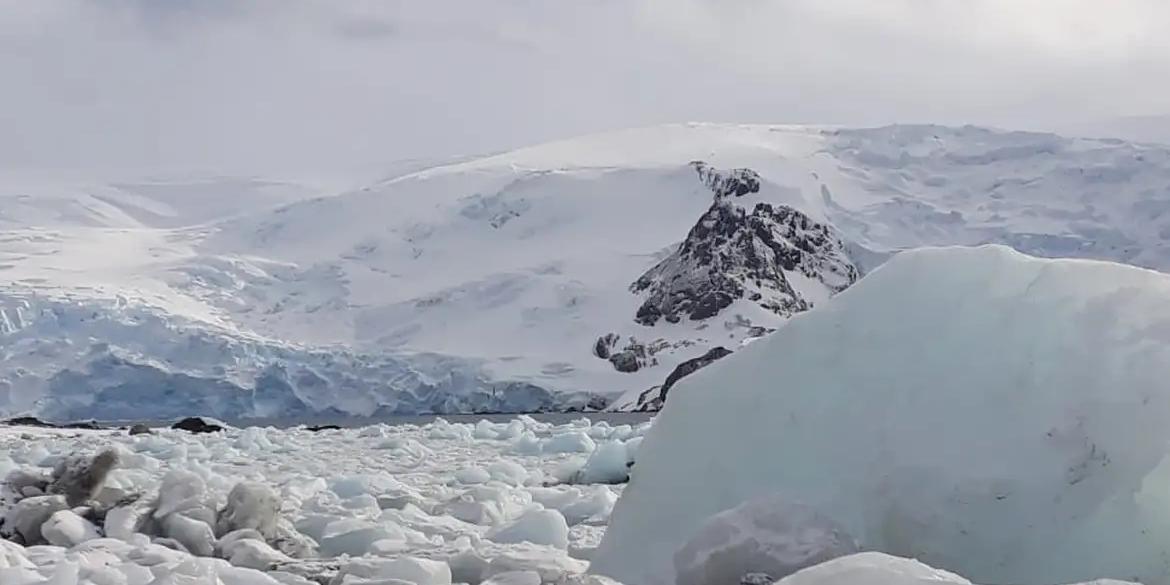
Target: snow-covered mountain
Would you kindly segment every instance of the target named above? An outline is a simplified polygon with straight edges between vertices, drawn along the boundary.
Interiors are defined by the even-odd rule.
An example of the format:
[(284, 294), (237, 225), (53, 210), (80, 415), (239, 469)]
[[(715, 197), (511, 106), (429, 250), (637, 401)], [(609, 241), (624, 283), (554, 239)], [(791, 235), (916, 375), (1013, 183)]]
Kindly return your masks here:
[(0, 410), (67, 418), (209, 414), (221, 417), (327, 412), (359, 415), (428, 411), (523, 410), (599, 407), (607, 396), (623, 409), (658, 405), (665, 381), (739, 346), (781, 325), (791, 313), (817, 306), (898, 250), (930, 244), (1004, 243), (1035, 255), (1104, 258), (1160, 269), (1170, 268), (1170, 147), (966, 127), (900, 126), (872, 129), (684, 124), (600, 134), (414, 170), (360, 189), (335, 194), (274, 181), (124, 182), (59, 186), (31, 182), (0, 185)]

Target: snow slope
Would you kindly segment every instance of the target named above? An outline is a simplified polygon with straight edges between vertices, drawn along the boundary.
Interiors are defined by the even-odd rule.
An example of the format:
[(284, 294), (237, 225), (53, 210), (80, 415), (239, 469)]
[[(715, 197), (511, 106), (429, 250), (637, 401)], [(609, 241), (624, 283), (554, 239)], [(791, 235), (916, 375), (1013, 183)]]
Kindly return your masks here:
[[(1161, 269), (1169, 267), (1170, 148), (966, 127), (904, 126), (858, 130), (805, 127), (684, 124), (600, 134), (404, 172), (362, 189), (331, 194), (254, 180), (171, 184), (125, 181), (57, 188), (32, 181), (3, 191), (0, 215), (0, 411), (39, 411), (52, 416), (112, 416), (99, 405), (137, 400), (159, 386), (169, 388), (168, 399), (141, 404), (141, 416), (163, 415), (202, 403), (222, 417), (313, 411), (350, 413), (562, 408), (587, 405), (592, 394), (624, 395), (614, 408), (636, 408), (662, 399), (655, 393), (677, 366), (721, 346), (732, 350), (783, 323), (791, 311), (816, 305), (897, 250), (928, 244), (1006, 243), (1037, 255), (1106, 258)], [(635, 315), (656, 297), (705, 288), (633, 285), (665, 275), (695, 274), (694, 257), (738, 297), (716, 299), (716, 311), (643, 325)], [(687, 260), (678, 247), (706, 218), (731, 218)], [(102, 391), (120, 398), (95, 402), (84, 398)], [(596, 357), (597, 340), (605, 339), (607, 358)], [(749, 189), (731, 185), (744, 177), (755, 177)]]
[(972, 248), (932, 248), (903, 252), (819, 309), (798, 315), (777, 332), (679, 382), (638, 452), (638, 463), (594, 562), (594, 570), (633, 585), (674, 583), (671, 557), (708, 517), (751, 499), (777, 494), (823, 513), (859, 541), (861, 548), (913, 558), (981, 582), (1035, 585), (1110, 577), (1154, 584), (1170, 584), (1170, 458), (1170, 275), (1106, 262), (1036, 259), (997, 245)]

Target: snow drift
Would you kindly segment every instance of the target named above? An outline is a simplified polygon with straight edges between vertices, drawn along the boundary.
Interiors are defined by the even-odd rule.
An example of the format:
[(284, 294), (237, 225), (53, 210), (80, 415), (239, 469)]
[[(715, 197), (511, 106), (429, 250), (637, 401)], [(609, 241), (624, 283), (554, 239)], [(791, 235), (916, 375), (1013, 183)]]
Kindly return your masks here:
[(593, 564), (594, 570), (633, 585), (674, 583), (672, 556), (707, 517), (772, 491), (824, 513), (860, 541), (861, 548), (913, 558), (983, 583), (1043, 584), (1109, 577), (1170, 584), (1170, 463), (1165, 461), (1170, 441), (1170, 275), (1110, 263), (1030, 258), (1004, 247), (920, 249), (902, 253), (824, 306), (797, 316), (775, 333), (681, 381), (639, 451), (638, 464)]

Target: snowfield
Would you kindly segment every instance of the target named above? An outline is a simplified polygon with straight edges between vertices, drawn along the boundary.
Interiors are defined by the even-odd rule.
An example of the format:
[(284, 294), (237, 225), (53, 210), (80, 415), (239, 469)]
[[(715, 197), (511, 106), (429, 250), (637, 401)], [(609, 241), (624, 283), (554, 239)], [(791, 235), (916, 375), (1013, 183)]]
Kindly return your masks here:
[[(780, 326), (793, 314), (821, 304), (899, 250), (925, 245), (1004, 243), (1034, 255), (1107, 259), (1158, 269), (1169, 268), (1170, 147), (966, 127), (898, 126), (870, 129), (682, 124), (592, 135), (459, 162), (410, 169), (362, 188), (336, 191), (252, 178), (70, 182), (34, 177), (0, 181), (0, 413), (34, 413), (53, 419), (167, 418), (201, 413), (219, 418), (560, 410), (610, 407), (623, 410), (656, 408), (678, 377)], [(677, 275), (708, 275), (691, 283)]]
[[(777, 332), (679, 382), (638, 452), (638, 463), (593, 563), (593, 570), (633, 585), (664, 585), (699, 582), (713, 571), (725, 577), (728, 561), (766, 552), (790, 566), (826, 552), (848, 550), (853, 538), (861, 549), (912, 558), (980, 582), (1036, 585), (1111, 577), (1163, 585), (1170, 583), (1170, 361), (1170, 275), (1108, 262), (1037, 259), (998, 245), (971, 248), (927, 248), (901, 253), (822, 307), (796, 316)], [(763, 498), (777, 498), (763, 509), (786, 510), (773, 519), (749, 509), (712, 524), (724, 511)], [(874, 582), (843, 577), (827, 583)], [(695, 565), (702, 554), (714, 565)]]

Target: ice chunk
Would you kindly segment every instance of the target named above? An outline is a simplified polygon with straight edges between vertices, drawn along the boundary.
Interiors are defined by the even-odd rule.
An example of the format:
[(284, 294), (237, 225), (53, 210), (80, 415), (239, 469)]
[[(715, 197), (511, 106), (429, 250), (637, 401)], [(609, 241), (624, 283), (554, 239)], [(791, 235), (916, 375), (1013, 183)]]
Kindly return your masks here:
[(281, 585), (280, 583), (268, 575), (254, 569), (243, 567), (218, 567), (215, 572), (219, 580), (224, 585)]
[(173, 470), (165, 476), (159, 488), (159, 501), (153, 516), (160, 519), (173, 514), (197, 511), (202, 515), (202, 509), (206, 508), (206, 483), (202, 477), (190, 471), (180, 470)]
[(917, 561), (874, 552), (866, 552), (840, 558), (802, 570), (779, 581), (777, 585), (834, 585), (853, 584), (876, 585), (940, 585), (947, 584), (970, 585), (967, 579), (945, 571), (933, 568)]
[(399, 494), (409, 492), (409, 488), (389, 475), (383, 474), (364, 474), (340, 477), (329, 482), (329, 488), (340, 498), (350, 498), (364, 494), (368, 494), (376, 496), (387, 493)]
[(776, 491), (830, 515), (867, 549), (913, 557), (980, 582), (1032, 585), (1113, 576), (1169, 584), (1163, 558), (1170, 556), (1170, 479), (1157, 471), (1170, 446), (1170, 302), (1170, 275), (1090, 260), (1037, 260), (1001, 247), (917, 249), (901, 253), (832, 300), (796, 317), (772, 334), (679, 382), (641, 447), (633, 479), (615, 508), (609, 529), (594, 559), (593, 570), (633, 585), (675, 582), (670, 557), (709, 515)]
[(298, 575), (282, 571), (271, 571), (266, 574), (276, 581), (280, 585), (318, 585), (317, 583), (306, 578)]
[(98, 530), (93, 524), (69, 510), (62, 510), (54, 513), (42, 526), (41, 531), (44, 539), (53, 545), (69, 548), (89, 540), (95, 539), (101, 536)]
[(75, 562), (63, 561), (55, 565), (49, 574), (48, 580), (44, 582), (44, 585), (79, 585), (79, 578), (80, 568)]
[(551, 546), (562, 549), (568, 549), (568, 526), (564, 516), (555, 510), (539, 509), (528, 511), (512, 522), (489, 531), (486, 537), (498, 543), (515, 543), (526, 542)]
[(224, 557), (234, 566), (262, 570), (267, 570), (277, 564), (292, 561), (290, 557), (274, 549), (262, 540), (247, 538), (233, 540), (228, 544), (222, 546)]
[(501, 573), (519, 571), (536, 571), (544, 583), (559, 583), (571, 576), (583, 573), (589, 568), (590, 563), (569, 557), (564, 550), (538, 545), (525, 544), (527, 545), (514, 545), (495, 553), (483, 575), (488, 578)]
[(464, 522), (480, 525), (495, 525), (503, 520), (504, 514), (498, 502), (490, 501), (484, 502), (476, 501), (472, 496), (464, 495), (443, 505), (440, 511)]
[(240, 529), (224, 535), (217, 540), (216, 545), (217, 553), (224, 557), (230, 556), (228, 549), (240, 540), (256, 540), (263, 541), (264, 537), (257, 531), (253, 529)]
[(488, 580), (484, 581), (483, 585), (541, 585), (542, 582), (540, 573), (533, 571), (510, 571), (495, 574)]
[(604, 533), (604, 526), (581, 524), (570, 526), (569, 537), (570, 542), (568, 550), (569, 555), (575, 558), (586, 560), (590, 560), (599, 545)]
[(31, 569), (36, 566), (26, 556), (24, 547), (8, 540), (0, 539), (0, 569), (7, 568), (24, 568)]
[(612, 484), (623, 483), (629, 480), (628, 454), (625, 443), (619, 441), (607, 441), (597, 446), (593, 451), (583, 467), (573, 478), (573, 483), (599, 483)]
[(541, 447), (541, 451), (546, 454), (563, 453), (588, 453), (593, 451), (596, 447), (596, 442), (585, 433), (580, 431), (571, 431), (552, 436), (544, 441)]
[(381, 581), (391, 579), (422, 585), (451, 585), (452, 581), (451, 569), (445, 562), (428, 559), (409, 557), (388, 560), (380, 559), (375, 560), (365, 559), (352, 561), (344, 566), (340, 574), (344, 580), (352, 575), (361, 579)]
[(406, 535), (401, 528), (389, 523), (373, 523), (359, 519), (352, 518), (333, 521), (326, 526), (319, 541), (321, 554), (329, 556), (337, 556), (343, 554), (360, 555), (369, 551), (373, 543), (382, 540), (406, 540)]
[(533, 432), (529, 431), (525, 431), (521, 436), (514, 441), (511, 447), (511, 451), (518, 455), (537, 455), (541, 454), (543, 446), (543, 441), (537, 438)]
[(30, 546), (44, 543), (41, 527), (54, 513), (67, 509), (64, 496), (37, 496), (23, 499), (9, 509), (5, 515), (3, 526), (5, 534), (16, 536), (26, 545)]
[(7, 473), (4, 482), (13, 493), (27, 496), (44, 495), (52, 478), (43, 472), (17, 468)]
[(137, 532), (147, 513), (142, 507), (133, 505), (115, 507), (106, 513), (103, 526), (106, 536), (126, 541), (130, 540), (133, 534)]
[(481, 467), (475, 466), (469, 466), (456, 471), (455, 478), (458, 482), (469, 485), (485, 483), (491, 479), (491, 475), (486, 470)]
[(528, 477), (528, 474), (524, 467), (514, 461), (503, 459), (493, 463), (487, 467), (487, 471), (492, 479), (514, 486), (519, 486), (524, 484)]
[(745, 573), (764, 573), (776, 580), (809, 566), (858, 551), (857, 543), (843, 529), (830, 519), (806, 506), (792, 503), (779, 496), (772, 495), (750, 501), (735, 508), (715, 515), (702, 524), (698, 530), (673, 557), (677, 585), (738, 585)]
[(184, 548), (193, 554), (200, 556), (210, 556), (214, 553), (215, 536), (211, 526), (204, 521), (192, 518), (178, 513), (167, 515), (160, 522), (163, 536), (174, 540), (182, 544)]
[(573, 525), (588, 521), (603, 522), (608, 519), (618, 497), (605, 485), (588, 485), (586, 486), (558, 486), (554, 488), (528, 488), (534, 500), (548, 508), (554, 508), (561, 512), (569, 524)]
[(278, 551), (295, 558), (308, 558), (317, 556), (317, 543), (309, 537), (297, 531), (289, 521), (282, 519), (278, 522), (276, 536), (270, 542)]
[(250, 482), (243, 482), (235, 486), (228, 495), (226, 506), (218, 515), (217, 526), (217, 533), (221, 535), (241, 529), (254, 529), (267, 539), (274, 537), (281, 505), (280, 499), (274, 491), (266, 485)]
[(486, 440), (494, 440), (499, 438), (499, 433), (498, 429), (499, 425), (494, 424), (487, 420), (481, 420), (474, 426), (473, 436), (475, 439)]

